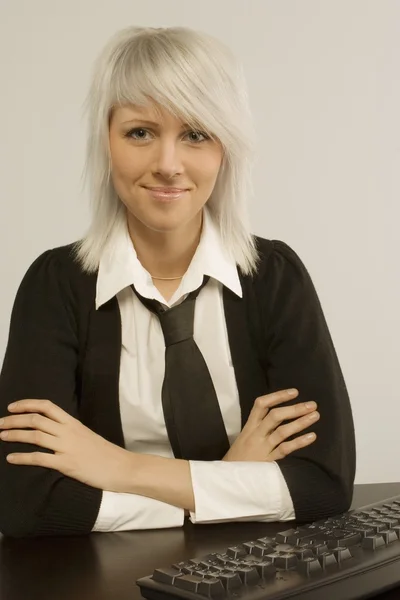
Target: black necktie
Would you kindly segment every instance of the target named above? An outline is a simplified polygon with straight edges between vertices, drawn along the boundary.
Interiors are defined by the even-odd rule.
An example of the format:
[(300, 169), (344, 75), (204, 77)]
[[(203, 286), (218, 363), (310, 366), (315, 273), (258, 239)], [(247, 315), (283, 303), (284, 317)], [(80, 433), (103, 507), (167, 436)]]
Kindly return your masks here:
[(221, 460), (229, 448), (229, 443), (213, 382), (203, 356), (193, 338), (195, 300), (201, 289), (209, 281), (209, 276), (205, 276), (201, 286), (189, 294), (181, 304), (166, 309), (160, 302), (142, 297), (132, 285), (132, 289), (143, 304), (159, 317), (166, 347), (165, 354), (165, 374), (162, 389), (162, 403), (166, 427), (174, 456), (188, 460)]

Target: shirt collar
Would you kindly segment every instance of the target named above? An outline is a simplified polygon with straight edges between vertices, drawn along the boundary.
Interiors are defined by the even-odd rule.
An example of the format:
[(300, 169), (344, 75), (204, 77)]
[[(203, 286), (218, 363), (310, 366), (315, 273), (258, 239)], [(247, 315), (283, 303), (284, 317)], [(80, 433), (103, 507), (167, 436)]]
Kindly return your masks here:
[[(114, 234), (104, 249), (100, 260), (97, 280), (95, 305), (97, 309), (125, 288), (133, 284), (138, 292), (144, 297), (157, 300), (165, 304), (167, 303), (153, 283), (151, 276), (139, 261), (125, 221), (122, 228)], [(198, 288), (202, 283), (205, 274), (217, 280), (240, 297), (243, 295), (240, 281), (235, 261), (227, 255), (222, 243), (217, 226), (215, 226), (209, 210), (206, 205), (203, 209), (203, 226), (199, 244), (179, 287), (166, 305), (171, 306), (178, 301), (185, 295)]]

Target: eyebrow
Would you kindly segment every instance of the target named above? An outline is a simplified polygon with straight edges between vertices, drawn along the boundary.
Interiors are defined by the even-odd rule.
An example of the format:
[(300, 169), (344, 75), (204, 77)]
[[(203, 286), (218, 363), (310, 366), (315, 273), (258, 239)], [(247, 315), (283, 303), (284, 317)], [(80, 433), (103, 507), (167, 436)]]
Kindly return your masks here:
[[(139, 118), (134, 118), (136, 119), (130, 119), (126, 121), (123, 121), (122, 124), (132, 123), (137, 122), (135, 123), (145, 124), (151, 126), (158, 127), (161, 125), (160, 124), (155, 122)], [(181, 127), (181, 129), (185, 128), (189, 125), (187, 124), (183, 124)]]

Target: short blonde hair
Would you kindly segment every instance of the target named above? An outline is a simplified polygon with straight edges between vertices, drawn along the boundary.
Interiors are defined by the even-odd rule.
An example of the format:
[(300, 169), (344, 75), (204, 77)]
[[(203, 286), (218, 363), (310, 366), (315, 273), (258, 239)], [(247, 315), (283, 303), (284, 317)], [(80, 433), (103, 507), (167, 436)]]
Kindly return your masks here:
[(95, 62), (93, 78), (85, 104), (89, 122), (86, 159), (83, 176), (89, 187), (92, 217), (87, 233), (75, 246), (76, 258), (85, 272), (92, 273), (97, 270), (104, 246), (126, 222), (126, 208), (117, 195), (112, 182), (109, 142), (109, 121), (114, 107), (125, 104), (146, 105), (151, 99), (194, 128), (200, 128), (221, 142), (224, 152), (224, 156), (214, 188), (207, 203), (212, 219), (219, 229), (224, 248), (245, 275), (256, 271), (259, 258), (254, 237), (251, 233), (248, 211), (248, 199), (253, 196), (252, 175), (251, 171), (254, 154), (254, 131), (248, 100), (246, 83), (241, 66), (227, 47), (213, 36), (185, 27), (149, 28), (132, 26), (120, 31), (112, 37)]

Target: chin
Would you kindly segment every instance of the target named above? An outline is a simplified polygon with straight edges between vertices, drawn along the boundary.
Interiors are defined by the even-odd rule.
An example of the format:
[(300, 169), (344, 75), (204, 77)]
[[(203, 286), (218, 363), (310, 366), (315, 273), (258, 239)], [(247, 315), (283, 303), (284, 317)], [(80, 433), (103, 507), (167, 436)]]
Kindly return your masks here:
[(172, 231), (178, 229), (187, 223), (188, 219), (178, 215), (169, 214), (161, 215), (147, 214), (145, 215), (141, 215), (138, 220), (147, 228), (153, 231), (162, 233)]

